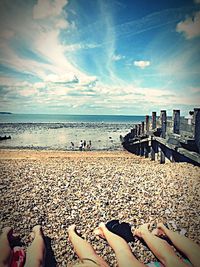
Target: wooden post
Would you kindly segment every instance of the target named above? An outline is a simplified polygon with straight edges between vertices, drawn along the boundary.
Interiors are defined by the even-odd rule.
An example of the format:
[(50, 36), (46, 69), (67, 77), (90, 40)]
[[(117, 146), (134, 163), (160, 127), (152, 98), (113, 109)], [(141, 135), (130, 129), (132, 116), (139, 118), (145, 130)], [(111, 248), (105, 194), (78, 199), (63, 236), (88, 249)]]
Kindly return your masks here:
[(172, 162), (176, 161), (174, 159), (173, 150), (171, 150), (170, 153), (170, 157), (169, 158), (171, 162)]
[(136, 155), (140, 155), (140, 144), (137, 144), (136, 147)]
[(138, 136), (138, 125), (135, 125), (136, 137)]
[(173, 110), (173, 133), (178, 134), (180, 134), (180, 110)]
[(165, 155), (163, 151), (161, 150), (160, 162), (161, 164), (165, 163)]
[(199, 154), (200, 152), (200, 108), (195, 108), (194, 110), (194, 114), (195, 126), (194, 133), (195, 143), (198, 149)]
[(156, 129), (156, 112), (152, 112), (152, 129)]
[(141, 124), (141, 134), (144, 135), (144, 121), (142, 121)]
[(139, 136), (139, 124), (137, 124), (137, 136)]
[(166, 110), (161, 110), (160, 118), (161, 120), (161, 128), (162, 132), (161, 133), (161, 137), (164, 138), (166, 137), (166, 133), (167, 119)]
[(158, 149), (159, 153), (159, 160), (160, 164), (166, 163), (165, 162), (165, 155), (163, 151), (162, 150), (161, 146), (160, 145)]
[(142, 135), (141, 134), (141, 124), (138, 124), (138, 136)]
[(146, 115), (146, 133), (150, 132), (149, 131), (149, 115)]
[(154, 152), (153, 146), (151, 146), (150, 155), (151, 160), (154, 161), (155, 159), (155, 150)]
[(135, 136), (135, 128), (132, 128), (131, 131), (131, 138), (134, 138)]
[(144, 154), (145, 158), (148, 158), (148, 144), (146, 143), (144, 143)]
[(143, 143), (140, 143), (140, 156), (144, 156), (144, 147)]
[(153, 149), (155, 152), (155, 160), (158, 161), (159, 157), (159, 150), (158, 143), (156, 142), (152, 144), (153, 148)]

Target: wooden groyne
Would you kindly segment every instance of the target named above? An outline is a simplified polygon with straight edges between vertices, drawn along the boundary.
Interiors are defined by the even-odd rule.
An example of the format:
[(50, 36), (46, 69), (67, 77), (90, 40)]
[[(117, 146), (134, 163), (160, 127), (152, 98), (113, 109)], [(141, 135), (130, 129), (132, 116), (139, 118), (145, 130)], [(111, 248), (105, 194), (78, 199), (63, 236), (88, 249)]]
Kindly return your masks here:
[(167, 118), (167, 114), (166, 110), (161, 110), (159, 120), (156, 115), (156, 112), (152, 112), (151, 121), (149, 115), (146, 115), (145, 120), (138, 124), (134, 125), (134, 126), (127, 135), (121, 138), (122, 144), (124, 148), (130, 152), (140, 156), (143, 156), (152, 160), (156, 160), (163, 164), (168, 161), (175, 162), (188, 162), (198, 166), (200, 166), (200, 108), (195, 108), (194, 111), (190, 112), (191, 116), (187, 119), (180, 116), (180, 110), (173, 110), (173, 115), (171, 118)]

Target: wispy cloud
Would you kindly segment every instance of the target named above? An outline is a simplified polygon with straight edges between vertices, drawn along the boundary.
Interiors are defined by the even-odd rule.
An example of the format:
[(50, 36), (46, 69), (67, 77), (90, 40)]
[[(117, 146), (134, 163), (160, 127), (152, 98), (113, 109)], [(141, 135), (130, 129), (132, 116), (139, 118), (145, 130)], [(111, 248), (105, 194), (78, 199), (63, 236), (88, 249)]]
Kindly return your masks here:
[(36, 19), (43, 19), (49, 17), (55, 17), (60, 15), (63, 10), (63, 7), (69, 2), (66, 0), (57, 0), (53, 1), (45, 0), (38, 0), (38, 1), (37, 5), (36, 3), (33, 9), (33, 18)]
[(192, 39), (192, 38), (200, 36), (200, 11), (198, 12), (196, 12), (192, 17), (188, 17), (187, 19), (178, 23), (176, 29), (177, 32), (183, 33), (186, 39)]
[[(21, 42), (34, 52), (39, 57), (45, 58), (48, 63), (35, 61), (32, 57), (22, 57), (18, 52), (18, 48), (15, 44), (16, 40), (12, 38), (12, 47), (10, 41), (4, 40), (1, 44), (2, 51), (0, 55), (3, 64), (24, 73), (35, 75), (42, 80), (46, 80), (47, 75), (51, 74), (59, 77), (75, 75), (77, 77), (81, 80), (89, 79), (88, 75), (80, 70), (65, 58), (65, 53), (67, 49), (66, 45), (62, 45), (59, 39), (60, 30), (64, 27), (70, 29), (70, 24), (65, 17), (66, 15), (63, 9), (63, 7), (68, 4), (66, 0), (57, 1), (44, 0), (46, 1), (39, 1), (33, 8), (25, 3), (18, 9), (17, 3), (9, 7), (10, 9), (8, 13), (7, 5), (2, 3), (2, 8), (1, 13), (6, 13), (8, 17), (3, 23), (4, 30), (3, 35), (11, 38), (16, 35), (21, 38)], [(17, 10), (19, 16), (13, 16), (13, 12)], [(31, 19), (30, 12), (33, 14), (33, 19)], [(59, 24), (62, 20), (64, 24)], [(25, 19), (26, 23), (23, 23)]]
[(74, 43), (76, 44), (66, 45), (65, 47), (65, 51), (68, 52), (72, 52), (80, 50), (84, 50), (97, 48), (101, 47), (101, 44), (91, 43)]
[(112, 57), (113, 62), (114, 61), (118, 61), (126, 58), (125, 57), (125, 56), (118, 54), (114, 54)]
[[(199, 55), (198, 37), (199, 32), (196, 26), (199, 22), (199, 12), (196, 12), (197, 2), (188, 8), (165, 9), (139, 17), (133, 9), (133, 16), (127, 19), (126, 15), (121, 16), (121, 5), (126, 12), (127, 5), (132, 5), (131, 1), (124, 5), (121, 0), (113, 1), (89, 1), (91, 6), (86, 7), (78, 1), (56, 0), (20, 1), (2, 0), (0, 4), (0, 20), (2, 27), (0, 34), (0, 58), (1, 62), (0, 69), (0, 101), (1, 109), (8, 109), (18, 111), (24, 106), (24, 112), (51, 112), (51, 109), (64, 113), (96, 113), (95, 109), (102, 112), (109, 113), (121, 112), (130, 114), (134, 112), (141, 113), (147, 112), (150, 106), (168, 108), (174, 106), (184, 106), (197, 105), (199, 93)], [(186, 40), (180, 37), (176, 31), (185, 34)], [(194, 14), (194, 16), (183, 19), (186, 14)], [(91, 11), (93, 7), (95, 11), (93, 15)], [(69, 8), (74, 11), (69, 14)], [(149, 38), (153, 32), (153, 38)]]

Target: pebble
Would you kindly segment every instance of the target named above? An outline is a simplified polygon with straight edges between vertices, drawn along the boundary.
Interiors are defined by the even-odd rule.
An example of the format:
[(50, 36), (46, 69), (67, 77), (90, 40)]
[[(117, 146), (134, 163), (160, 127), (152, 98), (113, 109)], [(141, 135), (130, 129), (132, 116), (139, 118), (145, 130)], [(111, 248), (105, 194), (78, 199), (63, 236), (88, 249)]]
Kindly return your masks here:
[[(16, 232), (20, 232), (23, 241), (27, 247), (30, 243), (28, 236), (32, 227), (40, 222), (43, 226), (44, 234), (51, 238), (54, 255), (58, 266), (62, 266), (75, 261), (77, 257), (68, 241), (67, 228), (71, 224), (75, 223), (82, 236), (94, 246), (99, 254), (106, 259), (110, 266), (116, 266), (116, 259), (114, 253), (104, 240), (94, 237), (93, 231), (100, 221), (106, 222), (112, 219), (117, 219), (131, 223), (133, 230), (143, 223), (151, 221), (168, 223), (169, 229), (178, 230), (200, 244), (200, 205), (199, 201), (200, 183), (199, 168), (186, 163), (173, 163), (161, 164), (124, 152), (116, 153), (112, 152), (104, 153), (99, 152), (99, 156), (88, 155), (81, 158), (80, 154), (68, 157), (57, 157), (49, 156), (41, 157), (38, 151), (37, 158), (0, 159), (0, 189), (1, 199), (0, 230), (6, 226), (12, 225)], [(141, 261), (145, 263), (155, 259), (153, 255), (139, 240), (130, 245), (136, 257)]]

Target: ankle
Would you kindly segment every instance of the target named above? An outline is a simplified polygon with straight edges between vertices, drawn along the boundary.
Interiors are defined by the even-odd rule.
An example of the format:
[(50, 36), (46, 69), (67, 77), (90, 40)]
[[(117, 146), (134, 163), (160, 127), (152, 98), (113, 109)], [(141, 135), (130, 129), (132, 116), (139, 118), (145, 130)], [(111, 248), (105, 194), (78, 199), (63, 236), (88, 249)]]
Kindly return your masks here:
[(37, 225), (33, 227), (32, 232), (32, 237), (35, 238), (37, 236), (43, 236), (43, 234), (42, 227), (39, 225)]
[(72, 239), (73, 235), (77, 234), (76, 233), (75, 230), (76, 232), (76, 226), (74, 225), (72, 225), (68, 227), (68, 236), (70, 240)]
[(142, 239), (145, 239), (146, 236), (151, 235), (151, 232), (148, 230), (141, 230), (140, 235)]

